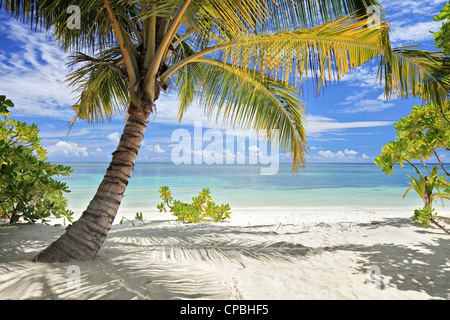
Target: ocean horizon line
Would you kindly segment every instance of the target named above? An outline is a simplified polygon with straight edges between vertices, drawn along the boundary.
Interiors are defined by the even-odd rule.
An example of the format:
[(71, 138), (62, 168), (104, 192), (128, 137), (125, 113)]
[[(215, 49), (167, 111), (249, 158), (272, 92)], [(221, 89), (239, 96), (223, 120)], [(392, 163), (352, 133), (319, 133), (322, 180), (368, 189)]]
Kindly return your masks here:
[[(240, 164), (235, 163), (231, 164), (225, 164), (227, 163), (219, 164), (215, 163), (211, 164), (204, 163), (200, 164), (191, 163), (183, 164), (178, 164), (171, 162), (137, 162), (134, 164), (144, 164), (163, 165), (186, 166), (253, 166), (257, 167), (268, 166), (264, 164), (250, 164), (246, 163)], [(303, 166), (312, 165), (371, 165), (376, 166), (376, 164), (372, 162), (309, 162)], [(95, 161), (86, 161), (68, 162), (54, 161), (54, 163), (59, 164), (68, 164), (66, 165), (75, 164), (108, 164), (111, 162)], [(431, 162), (426, 165), (441, 165), (437, 162)], [(279, 163), (279, 165), (292, 165), (292, 163)], [(420, 162), (411, 162), (412, 164), (416, 164), (420, 165)], [(400, 167), (400, 164), (395, 163), (394, 166), (396, 167)], [(448, 166), (450, 163), (442, 163), (442, 165)]]

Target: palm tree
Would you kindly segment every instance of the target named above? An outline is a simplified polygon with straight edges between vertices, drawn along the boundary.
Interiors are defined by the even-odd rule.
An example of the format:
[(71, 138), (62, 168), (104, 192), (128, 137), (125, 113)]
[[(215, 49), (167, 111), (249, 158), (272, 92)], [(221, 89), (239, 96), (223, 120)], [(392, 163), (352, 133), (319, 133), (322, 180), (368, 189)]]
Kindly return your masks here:
[(419, 96), (438, 103), (449, 93), (445, 78), (449, 73), (445, 58), (440, 52), (426, 52), (409, 48), (391, 49), (387, 22), (382, 18), (374, 25), (369, 26), (365, 8), (370, 5), (378, 5), (377, 1), (351, 0), (107, 0), (80, 1), (81, 29), (72, 29), (67, 26), (67, 10), (74, 0), (0, 0), (0, 5), (15, 18), (49, 31), (64, 50), (72, 52), (70, 66), (74, 68), (67, 81), (80, 92), (79, 99), (73, 107), (77, 117), (93, 123), (111, 118), (122, 112), (126, 112), (125, 126), (118, 146), (98, 190), (79, 220), (67, 228), (64, 234), (33, 259), (40, 262), (61, 262), (93, 259), (104, 242), (115, 217), (131, 175), (150, 115), (156, 111), (156, 102), (162, 90), (177, 89), (181, 105), (179, 113), (180, 119), (193, 100), (198, 98), (208, 116), (220, 115), (231, 124), (263, 133), (267, 139), (292, 155), (294, 171), (304, 165), (307, 146), (304, 125), (304, 104), (298, 97), (306, 80), (311, 78), (316, 93), (330, 81), (338, 80), (353, 69), (371, 60), (379, 61), (379, 81), (384, 84), (386, 96)]

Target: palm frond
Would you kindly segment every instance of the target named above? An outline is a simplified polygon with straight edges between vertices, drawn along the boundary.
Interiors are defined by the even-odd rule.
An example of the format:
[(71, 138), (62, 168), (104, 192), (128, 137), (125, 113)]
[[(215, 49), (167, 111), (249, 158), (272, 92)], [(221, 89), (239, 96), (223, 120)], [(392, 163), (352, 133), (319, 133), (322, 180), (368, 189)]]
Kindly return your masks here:
[(203, 56), (214, 56), (239, 68), (255, 68), (260, 71), (262, 77), (269, 75), (283, 82), (298, 78), (301, 87), (304, 79), (312, 78), (316, 94), (320, 88), (325, 86), (326, 80), (338, 80), (355, 68), (375, 58), (380, 60), (380, 83), (384, 79), (385, 92), (386, 96), (395, 95), (407, 98), (410, 94), (438, 103), (444, 99), (450, 93), (448, 78), (450, 71), (450, 60), (439, 52), (431, 52), (420, 50), (397, 48), (391, 49), (388, 34), (389, 27), (386, 22), (382, 21), (372, 28), (366, 28), (366, 21), (348, 16), (314, 28), (291, 31), (281, 31), (274, 34), (243, 35), (230, 42), (221, 43), (207, 48), (173, 64), (161, 77), (163, 80), (180, 67)]
[(314, 27), (343, 17), (349, 15), (366, 19), (367, 9), (371, 6), (378, 6), (380, 14), (384, 16), (384, 10), (376, 0), (305, 0), (301, 1), (281, 0), (267, 1), (266, 4), (271, 13), (271, 16), (268, 22), (269, 24), (262, 27), (278, 31), (286, 29), (301, 29)]
[[(269, 77), (265, 77), (262, 83), (260, 73), (253, 70), (246, 70), (238, 69), (233, 66), (214, 59), (201, 59), (193, 63), (185, 66), (179, 73), (176, 84), (179, 91), (179, 97), (181, 104), (179, 115), (180, 119), (194, 98), (198, 98), (207, 115), (211, 117), (216, 114), (216, 121), (222, 116), (227, 125), (247, 129), (251, 129), (267, 138), (270, 143), (276, 145), (286, 152), (290, 152), (293, 158), (293, 169), (298, 169), (305, 161), (304, 156), (307, 147), (305, 129), (304, 108), (305, 104), (292, 93), (297, 91), (294, 86), (282, 84)], [(194, 88), (202, 88), (194, 92)]]
[(388, 52), (380, 58), (379, 67), (379, 74), (380, 80), (385, 77), (385, 95), (387, 99), (392, 96), (408, 98), (410, 94), (414, 97), (419, 96), (425, 100), (436, 103), (440, 105), (450, 93), (450, 84), (449, 80), (450, 68), (450, 60), (440, 51), (433, 52), (410, 48), (414, 46), (393, 48), (391, 53)]
[(91, 123), (102, 121), (105, 119), (110, 119), (127, 109), (130, 93), (130, 86), (121, 54), (120, 48), (115, 47), (98, 55), (98, 57), (91, 57), (83, 53), (78, 52), (70, 56), (69, 67), (82, 64), (77, 69), (70, 73), (66, 80), (70, 86), (75, 87), (74, 91), (80, 93), (78, 102), (72, 106), (76, 113), (76, 117), (72, 120), (71, 125), (78, 118), (86, 120)]
[(270, 32), (275, 33), (284, 30), (292, 30), (310, 28), (350, 15), (365, 21), (367, 17), (367, 8), (373, 5), (378, 7), (380, 14), (384, 16), (384, 11), (375, 0), (304, 0), (300, 1), (292, 0), (249, 0), (245, 1), (237, 0), (196, 0), (191, 3), (190, 12), (182, 23), (186, 31), (196, 30), (189, 39), (198, 45), (192, 46), (197, 50), (225, 41), (230, 41), (237, 38), (243, 34), (257, 34)]
[(366, 22), (349, 16), (314, 28), (289, 31), (284, 30), (273, 34), (272, 33), (243, 35), (233, 41), (218, 44), (191, 55), (185, 59), (175, 63), (161, 76), (162, 81), (167, 79), (169, 75), (182, 66), (199, 58), (213, 56), (233, 65), (237, 68), (247, 68), (258, 69), (262, 78), (267, 75), (286, 83), (295, 78), (301, 80), (313, 76), (318, 87), (325, 85), (326, 73), (329, 79), (339, 80), (346, 73), (372, 59), (385, 51), (380, 42), (386, 31), (387, 26), (384, 22), (380, 23), (378, 28), (364, 28)]
[[(78, 51), (85, 50), (91, 52), (100, 51), (107, 48), (112, 44), (116, 42), (116, 38), (110, 22), (108, 16), (106, 9), (102, 0), (79, 1), (75, 3), (71, 0), (0, 0), (0, 8), (2, 7), (16, 19), (30, 24), (32, 28), (39, 28), (51, 32), (52, 36), (61, 46), (65, 51)], [(136, 8), (130, 7), (126, 0), (116, 0), (111, 2), (111, 6), (116, 14), (124, 32), (128, 34), (131, 39), (136, 39), (135, 26)], [(66, 10), (72, 5), (77, 5), (80, 9), (80, 29), (70, 28), (67, 23), (70, 15)]]

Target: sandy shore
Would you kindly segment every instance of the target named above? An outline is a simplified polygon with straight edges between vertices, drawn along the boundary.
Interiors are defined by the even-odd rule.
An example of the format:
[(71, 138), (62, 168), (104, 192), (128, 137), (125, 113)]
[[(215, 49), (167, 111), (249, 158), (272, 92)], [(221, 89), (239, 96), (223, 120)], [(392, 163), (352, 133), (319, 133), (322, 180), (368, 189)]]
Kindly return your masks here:
[(360, 211), (304, 210), (297, 212), (290, 210), (247, 210), (233, 212), (231, 222), (218, 224), (184, 225), (169, 220), (172, 216), (156, 213), (144, 214), (145, 224), (136, 221), (134, 226), (128, 222), (113, 226), (104, 245), (93, 262), (58, 264), (37, 264), (29, 261), (40, 251), (64, 232), (64, 227), (41, 225), (0, 225), (0, 299), (283, 299), (450, 299), (450, 237), (435, 227), (424, 228), (411, 221), (411, 212), (390, 210)]

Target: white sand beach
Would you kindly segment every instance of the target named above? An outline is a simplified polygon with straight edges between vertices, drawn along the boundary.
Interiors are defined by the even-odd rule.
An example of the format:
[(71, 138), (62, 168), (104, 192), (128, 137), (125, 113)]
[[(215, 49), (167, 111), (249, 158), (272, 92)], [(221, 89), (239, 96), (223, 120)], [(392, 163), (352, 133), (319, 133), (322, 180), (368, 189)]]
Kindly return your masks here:
[[(0, 225), (0, 299), (231, 299), (274, 299), (279, 300), (324, 299), (450, 299), (450, 237), (435, 227), (424, 228), (411, 221), (411, 211), (381, 210), (373, 211), (293, 210), (234, 210), (230, 223), (189, 225), (167, 220), (173, 218), (168, 214), (144, 213), (144, 224), (136, 220), (134, 227), (129, 221), (119, 226), (120, 214), (117, 219), (95, 261), (60, 264), (42, 264), (30, 262), (33, 257), (64, 232), (64, 227), (38, 224)], [(79, 269), (79, 282), (73, 281)]]

